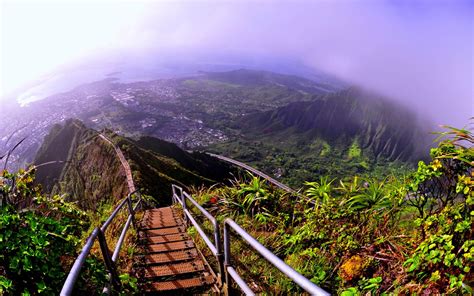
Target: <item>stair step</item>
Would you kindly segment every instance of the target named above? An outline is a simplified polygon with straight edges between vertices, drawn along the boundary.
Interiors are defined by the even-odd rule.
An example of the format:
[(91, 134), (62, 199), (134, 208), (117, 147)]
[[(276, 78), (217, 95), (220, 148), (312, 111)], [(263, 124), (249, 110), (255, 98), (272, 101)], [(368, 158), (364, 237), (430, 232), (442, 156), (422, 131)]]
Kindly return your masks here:
[(158, 294), (163, 291), (171, 291), (176, 290), (176, 292), (170, 292), (180, 294), (187, 289), (205, 286), (205, 288), (214, 283), (215, 279), (208, 272), (204, 261), (201, 257), (194, 243), (186, 231), (186, 226), (181, 216), (180, 212), (171, 207), (156, 209), (146, 211), (140, 224), (142, 228), (139, 233), (140, 237), (140, 242), (144, 248), (145, 254), (139, 255), (138, 259), (140, 263), (139, 276), (141, 282), (143, 282), (142, 288), (145, 293)]
[(173, 212), (156, 212), (154, 213), (145, 213), (143, 217), (143, 218), (148, 219), (165, 218), (163, 217), (175, 218), (180, 216), (177, 213)]
[(164, 207), (158, 208), (150, 209), (143, 211), (146, 213), (162, 212), (171, 211), (175, 211), (175, 209), (173, 207), (169, 206), (168, 207)]
[(184, 224), (183, 221), (179, 220), (176, 220), (172, 219), (174, 220), (169, 221), (171, 220), (163, 221), (155, 220), (147, 222), (141, 224), (141, 227), (146, 230), (146, 229), (150, 230), (153, 229), (166, 228), (171, 227), (175, 227), (180, 226)]
[(186, 279), (182, 279), (170, 281), (161, 282), (149, 283), (144, 286), (144, 290), (147, 292), (169, 291), (173, 290), (184, 289), (199, 287), (212, 284), (214, 281), (212, 276), (202, 276), (204, 277), (199, 277)]
[(161, 264), (165, 263), (185, 261), (188, 260), (195, 259), (198, 255), (197, 251), (195, 249), (191, 249), (189, 250), (172, 251), (170, 252), (162, 253), (147, 255), (145, 257), (145, 264)]
[(150, 252), (161, 252), (174, 251), (192, 248), (194, 248), (194, 244), (192, 240), (185, 240), (187, 241), (182, 241), (166, 243), (158, 244), (152, 244), (146, 245), (146, 249)]
[(165, 243), (178, 241), (189, 240), (190, 239), (188, 235), (185, 233), (178, 233), (176, 234), (172, 234), (160, 236), (149, 237), (144, 239), (144, 241), (149, 242), (147, 243), (151, 244)]
[(179, 263), (165, 265), (155, 266), (151, 266), (145, 267), (144, 272), (144, 277), (147, 278), (161, 277), (164, 276), (178, 275), (196, 272), (203, 271), (205, 270), (204, 263), (200, 260), (194, 260), (196, 261)]
[(146, 237), (150, 237), (157, 236), (173, 234), (182, 233), (186, 233), (186, 230), (184, 226), (180, 226), (178, 227), (174, 227), (158, 229), (142, 230), (145, 234)]
[(178, 212), (177, 211), (171, 208), (160, 208), (162, 209), (158, 209), (146, 210), (144, 213), (145, 217), (147, 215), (174, 215)]

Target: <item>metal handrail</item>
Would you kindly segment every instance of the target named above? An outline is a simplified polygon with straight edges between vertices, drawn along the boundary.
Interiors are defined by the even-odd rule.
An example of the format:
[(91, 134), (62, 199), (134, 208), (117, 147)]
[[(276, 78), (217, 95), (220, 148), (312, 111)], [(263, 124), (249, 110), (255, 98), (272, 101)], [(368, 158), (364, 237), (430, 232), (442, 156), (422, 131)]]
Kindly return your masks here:
[(245, 169), (248, 171), (265, 179), (276, 186), (290, 193), (294, 194), (298, 194), (299, 193), (295, 190), (264, 173), (246, 164), (228, 157), (226, 157), (221, 155), (210, 153), (206, 153), (211, 156), (232, 164)]
[(299, 286), (312, 295), (331, 295), (324, 290), (316, 285), (292, 268), (266, 248), (231, 219), (227, 218), (224, 222), (224, 260), (225, 264), (227, 289), (229, 288), (230, 278), (234, 279), (238, 285), (246, 295), (255, 295), (232, 266), (230, 259), (230, 229), (233, 230), (256, 251), (268, 261), (295, 282)]
[(244, 169), (251, 173), (260, 177), (279, 188), (291, 194), (295, 195), (306, 202), (316, 206), (317, 202), (306, 197), (299, 192), (280, 182), (266, 174), (244, 163), (231, 158), (216, 154), (210, 153), (205, 153), (210, 156), (214, 157)]
[[(60, 294), (62, 296), (72, 295), (75, 284), (78, 278), (83, 265), (95, 241), (98, 239), (103, 257), (108, 271), (111, 277), (111, 281), (114, 286), (119, 287), (120, 285), (120, 280), (118, 276), (115, 264), (117, 262), (120, 250), (125, 238), (128, 229), (131, 223), (136, 227), (134, 217), (136, 209), (140, 206), (142, 199), (138, 189), (134, 191), (128, 194), (119, 204), (101, 227), (96, 227), (87, 240), (81, 252), (75, 261), (67, 277)], [(111, 255), (104, 234), (106, 230), (116, 216), (118, 212), (122, 209), (125, 204), (127, 204), (129, 213), (127, 220), (123, 228), (120, 236), (116, 244), (113, 254)], [(132, 203), (131, 196), (136, 193), (138, 193), (139, 198), (135, 206), (132, 208)], [(108, 291), (108, 286), (103, 290)]]
[[(224, 269), (223, 258), (222, 245), (220, 235), (220, 230), (219, 225), (216, 219), (206, 210), (198, 203), (186, 192), (180, 187), (176, 185), (172, 185), (173, 199), (172, 197), (173, 202), (181, 205), (185, 214), (185, 220), (189, 220), (196, 229), (198, 233), (216, 258), (219, 268), (219, 278), (222, 283), (222, 276)], [(197, 221), (196, 221), (187, 207), (186, 201), (188, 200), (210, 221), (213, 226), (214, 240), (214, 245), (211, 241)], [(176, 191), (179, 191), (179, 196)]]
[[(226, 295), (229, 295), (230, 278), (232, 278), (246, 295), (254, 295), (253, 291), (245, 282), (231, 264), (230, 257), (230, 229), (232, 229), (256, 251), (264, 257), (268, 261), (291, 279), (299, 286), (312, 295), (330, 295), (325, 291), (316, 285), (292, 268), (266, 248), (231, 219), (227, 218), (224, 222), (224, 239), (223, 241), (224, 257), (222, 257), (221, 250), (222, 250), (219, 226), (216, 219), (206, 210), (200, 205), (186, 192), (180, 187), (176, 185), (172, 185), (172, 199), (173, 203), (181, 205), (185, 214), (185, 219), (188, 219), (194, 226), (199, 234), (211, 251), (216, 257), (219, 264), (219, 274), (220, 280), (225, 282)], [(209, 238), (204, 232), (201, 227), (196, 221), (187, 207), (187, 199), (214, 225), (215, 244), (213, 244)]]

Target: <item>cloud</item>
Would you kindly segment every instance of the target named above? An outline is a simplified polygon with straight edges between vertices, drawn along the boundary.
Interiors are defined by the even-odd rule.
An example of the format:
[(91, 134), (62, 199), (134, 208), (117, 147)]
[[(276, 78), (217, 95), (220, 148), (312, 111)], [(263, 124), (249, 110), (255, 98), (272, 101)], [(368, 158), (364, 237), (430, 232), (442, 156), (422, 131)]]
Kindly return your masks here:
[(307, 1), (286, 2), (246, 1), (242, 2), (187, 2), (176, 4), (159, 5), (156, 11), (152, 9), (137, 28), (144, 38), (136, 43), (139, 47), (150, 47), (160, 50), (172, 48), (181, 50), (187, 54), (206, 52), (218, 55), (223, 52), (232, 52), (255, 57), (275, 56), (296, 58), (306, 65), (334, 75), (346, 81), (364, 86), (396, 99), (441, 124), (465, 125), (469, 117), (474, 116), (473, 69), (473, 33), (474, 5), (465, 1)]
[[(309, 67), (332, 74), (346, 81), (364, 86), (396, 99), (440, 123), (464, 125), (469, 117), (474, 116), (473, 89), (473, 33), (474, 5), (469, 1), (342, 1), (170, 1), (120, 2), (120, 6), (112, 2), (103, 0), (96, 2), (75, 2), (77, 9), (67, 9), (56, 2), (42, 3), (42, 17), (48, 16), (49, 11), (55, 15), (61, 15), (62, 32), (70, 32), (55, 40), (58, 29), (53, 26), (46, 27), (39, 25), (36, 38), (31, 38), (27, 30), (23, 30), (24, 43), (5, 45), (4, 41), (12, 41), (14, 37), (2, 41), (2, 48), (7, 48), (11, 56), (16, 47), (31, 43), (39, 46), (39, 52), (22, 51), (23, 56), (33, 55), (27, 61), (43, 60), (46, 68), (48, 59), (41, 59), (42, 55), (54, 60), (54, 55), (61, 59), (61, 63), (76, 56), (84, 56), (98, 50), (105, 52), (121, 51), (134, 53), (138, 56), (143, 52), (159, 54), (165, 52), (187, 61), (222, 62), (243, 59), (257, 61), (261, 59), (294, 59)], [(9, 62), (8, 69), (1, 66), (5, 76), (17, 62)], [(29, 17), (39, 21), (35, 13), (30, 13)], [(2, 54), (2, 60), (10, 58)], [(24, 70), (29, 67), (24, 62)]]

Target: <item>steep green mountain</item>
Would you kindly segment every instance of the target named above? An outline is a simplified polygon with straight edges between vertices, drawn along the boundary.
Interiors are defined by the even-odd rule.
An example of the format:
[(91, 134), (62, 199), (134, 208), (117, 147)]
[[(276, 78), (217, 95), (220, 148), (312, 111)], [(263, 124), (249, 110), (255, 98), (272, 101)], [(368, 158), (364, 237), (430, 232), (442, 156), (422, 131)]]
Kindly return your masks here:
[(427, 135), (427, 131), (422, 130), (414, 113), (405, 108), (387, 100), (377, 99), (359, 89), (352, 88), (335, 94), (331, 94), (312, 102), (295, 102), (274, 111), (247, 116), (244, 120), (244, 127), (256, 132), (263, 131), (263, 134), (277, 135), (285, 133), (289, 130), (293, 130), (300, 135), (303, 141), (307, 140), (311, 141), (319, 137), (331, 143), (335, 143), (340, 138), (346, 139), (350, 144), (355, 143), (364, 150), (369, 150), (377, 157), (384, 157), (390, 160), (401, 160), (405, 161), (418, 160), (426, 154)]
[(432, 138), (424, 126), (428, 123), (420, 123), (416, 115), (404, 107), (386, 99), (357, 88), (351, 88), (340, 92), (323, 95), (312, 101), (294, 102), (270, 111), (258, 112), (244, 116), (233, 125), (237, 136), (225, 143), (213, 145), (211, 150), (234, 157), (253, 164), (268, 172), (281, 177), (292, 185), (299, 186), (301, 182), (325, 174), (341, 177), (348, 174), (364, 174), (399, 166), (405, 163), (412, 164), (428, 156), (426, 152)]
[[(48, 192), (57, 193), (66, 193), (83, 208), (95, 208), (103, 201), (112, 198), (118, 199), (126, 195), (128, 191), (124, 170), (112, 145), (100, 137), (97, 131), (89, 129), (78, 120), (69, 120), (63, 125), (55, 125), (46, 138), (36, 157), (35, 164), (39, 165), (46, 162), (57, 161), (61, 162), (37, 167), (37, 180)], [(170, 190), (172, 182), (183, 186), (193, 186), (207, 185), (226, 180), (230, 175), (231, 169), (225, 164), (213, 158), (201, 153), (189, 153), (170, 143), (149, 137), (142, 138), (136, 141), (119, 136), (109, 131), (101, 132), (114, 142), (123, 152), (130, 165), (136, 186), (143, 189), (142, 193), (148, 194), (155, 197), (158, 204), (170, 204)]]

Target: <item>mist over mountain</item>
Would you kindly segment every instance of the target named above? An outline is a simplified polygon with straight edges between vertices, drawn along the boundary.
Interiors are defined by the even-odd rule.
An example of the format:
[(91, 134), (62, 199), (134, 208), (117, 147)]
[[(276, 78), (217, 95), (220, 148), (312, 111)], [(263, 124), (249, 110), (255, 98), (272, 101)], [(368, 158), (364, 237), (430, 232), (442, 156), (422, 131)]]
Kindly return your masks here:
[[(242, 68), (271, 71), (321, 80), (323, 76), (332, 77), (331, 82), (342, 81), (342, 85), (358, 85), (394, 99), (439, 124), (463, 125), (474, 114), (472, 81), (473, 55), (473, 5), (471, 1), (429, 1), (395, 2), (383, 1), (340, 1), (333, 3), (322, 1), (290, 3), (284, 1), (260, 2), (249, 1), (216, 3), (212, 1), (195, 3), (182, 2), (122, 2), (111, 10), (107, 1), (68, 4), (55, 2), (29, 3), (2, 2), (2, 100), (19, 100), (25, 102), (40, 99), (59, 92), (69, 91), (78, 85), (103, 79), (113, 72), (124, 82), (189, 75), (201, 71), (227, 71)], [(37, 25), (28, 26), (29, 21)], [(87, 25), (82, 21), (87, 18)]]
[[(316, 163), (328, 157), (323, 150), (331, 146), (336, 164), (349, 165), (355, 171), (368, 172), (388, 161), (399, 161), (413, 164), (427, 157), (427, 148), (433, 137), (429, 133), (435, 129), (430, 120), (411, 111), (402, 104), (361, 88), (343, 86), (323, 77), (318, 80), (260, 70), (239, 69), (224, 72), (199, 71), (190, 76), (181, 76), (148, 81), (124, 82), (113, 77), (79, 86), (70, 91), (56, 94), (14, 110), (0, 119), (2, 135), (1, 143), (5, 150), (25, 137), (25, 141), (11, 154), (10, 163), (13, 167), (31, 163), (49, 131), (56, 124), (70, 118), (81, 119), (87, 127), (101, 130), (106, 128), (123, 136), (138, 139), (142, 136), (150, 136), (174, 143), (185, 149), (210, 150), (248, 161), (267, 172), (285, 172), (276, 174), (284, 177), (292, 169), (287, 164), (278, 162), (279, 157), (272, 147), (280, 147), (282, 157), (296, 160), (306, 155)], [(312, 173), (336, 173), (337, 169), (320, 171), (306, 168), (303, 174), (292, 181), (297, 186)], [(362, 149), (357, 158), (347, 157), (349, 149)], [(302, 169), (309, 163), (309, 159), (297, 161), (302, 165), (294, 168)], [(69, 140), (55, 146), (68, 146)], [(274, 158), (275, 162), (268, 163), (268, 157)]]
[[(245, 160), (284, 179), (292, 174), (297, 177), (288, 181), (297, 186), (314, 174), (338, 175), (346, 168), (353, 173), (371, 173), (390, 164), (411, 165), (425, 158), (438, 124), (448, 124), (463, 127), (474, 112), (472, 80), (472, 31), (474, 6), (469, 1), (394, 3), (388, 1), (330, 2), (211, 2), (120, 2), (112, 11), (106, 0), (95, 3), (18, 3), (7, 1), (2, 4), (2, 66), (0, 134), (0, 156), (5, 155), (5, 166), (14, 169), (27, 166), (35, 160), (52, 127), (69, 119), (78, 119), (88, 128), (99, 130), (106, 129), (136, 142), (142, 137), (155, 138), (172, 143), (185, 150), (213, 151)], [(50, 177), (57, 180), (61, 165), (57, 164)], [(72, 141), (66, 136), (64, 146)]]

